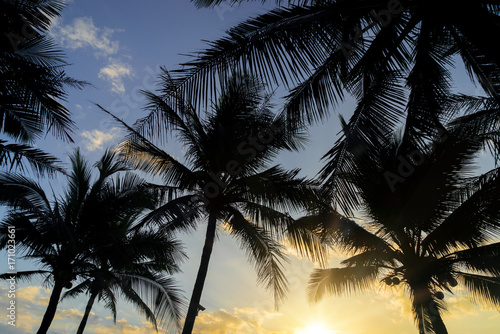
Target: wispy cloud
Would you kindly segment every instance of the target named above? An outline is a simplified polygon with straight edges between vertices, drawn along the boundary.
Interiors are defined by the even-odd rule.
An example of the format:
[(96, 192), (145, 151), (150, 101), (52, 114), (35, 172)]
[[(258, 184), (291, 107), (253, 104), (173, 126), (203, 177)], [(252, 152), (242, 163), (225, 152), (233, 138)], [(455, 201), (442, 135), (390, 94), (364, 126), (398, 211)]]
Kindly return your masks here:
[(98, 77), (109, 82), (113, 85), (111, 89), (114, 93), (123, 94), (125, 91), (123, 80), (128, 77), (132, 77), (132, 67), (128, 64), (121, 62), (117, 59), (110, 57), (108, 65), (100, 69)]
[[(23, 287), (19, 287), (16, 293), (16, 327), (9, 325), (4, 321), (0, 321), (0, 333), (5, 334), (18, 334), (35, 333), (39, 327), (44, 313), (46, 309), (51, 290), (40, 286), (27, 286)], [(104, 317), (91, 312), (85, 331), (86, 333), (99, 334), (115, 333), (128, 334), (165, 334), (172, 333), (160, 327), (157, 332), (151, 323), (146, 321), (140, 321), (136, 324), (131, 323), (132, 319), (120, 319), (114, 324), (112, 318), (108, 316)], [(83, 316), (83, 311), (86, 304), (85, 297), (83, 297), (83, 302), (76, 308), (70, 307), (64, 302), (60, 302), (50, 329), (50, 333), (58, 334), (75, 333), (80, 322)], [(0, 282), (0, 292), (2, 296), (7, 295), (7, 290), (5, 282)], [(0, 299), (0, 306), (5, 310), (8, 301), (6, 297), (5, 299)]]
[(104, 145), (111, 142), (117, 138), (120, 134), (120, 128), (113, 127), (107, 132), (103, 132), (97, 129), (90, 131), (85, 131), (80, 134), (85, 139), (84, 144), (85, 149), (89, 151), (94, 151), (103, 149)]
[(249, 307), (244, 308), (235, 308), (230, 312), (224, 309), (208, 313), (200, 313), (197, 317), (193, 334), (228, 334), (237, 333), (242, 334), (265, 333), (287, 333), (285, 332), (279, 332), (270, 329), (263, 326), (264, 321), (274, 316), (273, 312), (266, 311)]
[(101, 334), (115, 333), (128, 334), (163, 334), (172, 333), (158, 326), (158, 331), (156, 331), (153, 325), (149, 322), (143, 321), (141, 326), (131, 324), (125, 319), (117, 320), (116, 324), (112, 323), (111, 317), (106, 318), (107, 324), (100, 323), (89, 326), (86, 331), (90, 333)]
[[(15, 327), (7, 324), (8, 323), (2, 321), (0, 325), (0, 333), (13, 333), (18, 334), (32, 333), (37, 329), (40, 324), (41, 319), (40, 315), (44, 313), (50, 296), (51, 290), (40, 286), (24, 286), (22, 287), (18, 287), (15, 294), (16, 316)], [(0, 296), (7, 296), (6, 288), (4, 288), (4, 282), (0, 282)], [(0, 305), (3, 310), (9, 301), (6, 297), (5, 299), (1, 299)]]
[(51, 34), (57, 41), (62, 46), (71, 50), (84, 49), (91, 50), (97, 58), (107, 57), (104, 65), (97, 74), (100, 79), (110, 82), (112, 91), (118, 94), (122, 94), (125, 92), (124, 79), (132, 77), (133, 73), (131, 65), (121, 60), (127, 56), (120, 54), (121, 49), (118, 41), (113, 38), (115, 33), (123, 30), (106, 27), (97, 27), (94, 23), (92, 17), (80, 17), (74, 19), (70, 25), (63, 25), (61, 19), (55, 21), (51, 30)]
[(75, 18), (70, 25), (60, 25), (57, 21), (51, 30), (51, 34), (62, 46), (70, 49), (89, 48), (93, 50), (95, 56), (109, 56), (117, 53), (119, 49), (119, 41), (112, 40), (112, 36), (117, 30), (106, 27), (101, 28), (95, 27), (92, 17), (81, 17), (79, 18)]

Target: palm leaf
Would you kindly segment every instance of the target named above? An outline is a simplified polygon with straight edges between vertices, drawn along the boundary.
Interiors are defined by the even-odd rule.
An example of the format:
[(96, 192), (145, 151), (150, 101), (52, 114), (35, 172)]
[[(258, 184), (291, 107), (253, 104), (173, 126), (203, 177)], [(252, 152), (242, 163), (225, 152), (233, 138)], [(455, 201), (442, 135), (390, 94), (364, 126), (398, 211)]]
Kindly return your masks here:
[(65, 171), (60, 164), (59, 160), (53, 156), (39, 149), (23, 144), (8, 143), (8, 141), (0, 140), (0, 166), (4, 166), (11, 170), (19, 169), (22, 173), (25, 169), (23, 161), (26, 161), (32, 168), (35, 172), (41, 175), (47, 174), (52, 175), (58, 172), (65, 173)]
[(372, 286), (376, 279), (380, 269), (375, 266), (356, 266), (356, 267), (322, 269), (316, 269), (311, 275), (308, 285), (308, 299), (311, 301), (317, 302), (327, 295), (332, 294), (339, 296), (345, 294), (350, 294), (357, 292), (365, 291)]
[(258, 281), (261, 283), (273, 293), (276, 309), (282, 303), (286, 293), (288, 282), (282, 268), (285, 259), (282, 246), (272, 238), (270, 234), (243, 217), (238, 211), (233, 211), (233, 215), (229, 221), (228, 224), (230, 234), (236, 237), (241, 242), (241, 248), (245, 250), (250, 260), (256, 266)]
[(460, 273), (460, 277), (461, 277), (466, 288), (470, 291), (472, 300), (478, 303), (497, 309), (500, 307), (500, 278), (498, 277), (484, 276), (466, 273)]

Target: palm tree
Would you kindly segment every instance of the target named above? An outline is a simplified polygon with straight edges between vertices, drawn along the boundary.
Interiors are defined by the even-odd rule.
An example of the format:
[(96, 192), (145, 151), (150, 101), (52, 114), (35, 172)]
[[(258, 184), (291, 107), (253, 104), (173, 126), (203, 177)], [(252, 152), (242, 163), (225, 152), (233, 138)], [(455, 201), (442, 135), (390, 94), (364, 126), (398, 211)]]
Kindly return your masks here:
[(58, 0), (1, 0), (0, 5), (0, 132), (14, 140), (14, 144), (5, 139), (0, 139), (0, 166), (17, 167), (24, 168), (23, 161), (27, 161), (37, 172), (46, 172), (63, 171), (56, 158), (38, 149), (31, 146), (49, 130), (60, 139), (72, 141), (71, 134), (74, 124), (70, 117), (70, 112), (61, 102), (65, 100), (68, 87), (82, 88), (86, 83), (68, 77), (63, 70), (66, 63), (61, 52), (57, 50), (54, 41), (47, 36), (52, 20), (58, 16), (64, 7), (66, 1)]
[[(175, 289), (166, 290), (167, 294), (159, 294), (158, 285), (144, 280), (152, 277), (146, 269), (159, 270), (161, 265), (171, 271), (175, 268), (175, 263), (170, 263), (176, 253), (167, 256), (166, 251), (175, 250), (176, 243), (163, 235), (159, 236), (141, 233), (128, 235), (127, 230), (138, 215), (145, 210), (154, 208), (156, 202), (152, 193), (146, 190), (144, 181), (130, 174), (120, 179), (112, 179), (111, 176), (127, 169), (122, 163), (116, 162), (114, 153), (106, 152), (96, 166), (99, 171), (99, 176), (93, 183), (91, 179), (91, 169), (78, 151), (71, 157), (72, 170), (68, 177), (68, 188), (62, 199), (55, 198), (52, 202), (37, 183), (19, 175), (5, 174), (0, 175), (1, 202), (11, 208), (1, 227), (0, 246), (5, 247), (8, 239), (7, 234), (9, 225), (16, 228), (16, 245), (24, 253), (26, 258), (36, 260), (44, 269), (16, 273), (20, 279), (28, 279), (35, 275), (46, 275), (46, 281), (53, 284), (51, 297), (37, 334), (45, 334), (53, 320), (63, 288), (71, 288), (73, 282), (79, 278), (87, 277), (106, 264), (116, 266), (117, 270), (129, 270), (129, 290), (125, 296), (131, 299), (135, 291), (135, 302), (139, 305), (138, 294), (153, 297), (153, 303), (148, 305), (155, 310), (167, 301), (168, 308), (160, 311), (160, 315), (167, 313), (176, 319), (180, 317), (180, 303)], [(132, 274), (133, 269), (126, 266), (140, 265), (142, 259), (143, 273)], [(115, 240), (124, 233), (129, 237), (123, 240)], [(122, 251), (116, 255), (114, 248), (115, 244)], [(136, 278), (141, 274), (146, 278), (141, 281)], [(152, 315), (146, 311), (148, 318), (152, 319)], [(126, 243), (131, 249), (124, 250)], [(164, 279), (157, 282), (161, 285)], [(157, 248), (152, 246), (166, 246)]]
[(110, 309), (116, 323), (116, 302), (118, 293), (123, 296), (151, 321), (157, 329), (158, 321), (173, 320), (179, 327), (180, 314), (184, 303), (172, 277), (166, 277), (164, 273), (171, 275), (179, 270), (177, 263), (186, 256), (180, 251), (180, 246), (169, 234), (146, 231), (137, 232), (132, 225), (137, 219), (132, 219), (128, 221), (119, 221), (117, 226), (110, 226), (109, 233), (103, 233), (109, 237), (105, 245), (99, 245), (92, 255), (96, 268), (80, 275), (86, 278), (71, 290), (65, 292), (61, 300), (70, 297), (75, 297), (86, 291), (90, 294), (77, 334), (83, 333), (85, 327), (93, 305), (96, 299), (104, 301), (106, 308)]
[(351, 205), (355, 211), (363, 215), (363, 221), (351, 219), (334, 211), (303, 218), (301, 223), (318, 227), (333, 245), (350, 254), (341, 264), (341, 268), (318, 269), (311, 275), (308, 292), (309, 300), (318, 301), (328, 294), (341, 295), (365, 290), (378, 283), (394, 286), (404, 285), (412, 303), (412, 310), (420, 332), (441, 334), (448, 333), (440, 315), (446, 308), (443, 292), (451, 292), (458, 285), (469, 291), (472, 300), (500, 309), (500, 200), (497, 195), (500, 188), (500, 169), (496, 168), (479, 176), (473, 176), (474, 163), (487, 140), (498, 146), (498, 125), (488, 123), (488, 113), (483, 113), (482, 119), (477, 113), (459, 118), (447, 123), (442, 133), (423, 145), (417, 145), (400, 134), (392, 137), (388, 134), (384, 140), (375, 145), (347, 152), (354, 164), (350, 172), (342, 174), (349, 186), (345, 191), (350, 193), (339, 197), (352, 201)]
[[(192, 332), (208, 270), (211, 255), (217, 230), (222, 227), (238, 240), (256, 268), (259, 281), (272, 290), (277, 306), (285, 296), (287, 281), (281, 267), (285, 259), (280, 239), (285, 237), (304, 254), (316, 260), (323, 260), (322, 246), (311, 232), (295, 227), (291, 214), (306, 208), (309, 203), (317, 200), (313, 182), (297, 176), (298, 170), (288, 171), (279, 166), (269, 166), (276, 154), (284, 149), (298, 149), (301, 144), (300, 136), (291, 136), (283, 130), (284, 120), (275, 117), (270, 110), (269, 97), (262, 94), (263, 86), (257, 80), (243, 75), (237, 75), (228, 81), (212, 109), (202, 118), (178, 94), (166, 99), (148, 92), (150, 114), (136, 123), (136, 129), (142, 129), (142, 133), (129, 127), (130, 137), (121, 147), (122, 157), (138, 169), (155, 174), (163, 179), (164, 184), (155, 186), (157, 191), (164, 194), (166, 203), (147, 216), (148, 224), (170, 229), (193, 230), (203, 221), (207, 222), (206, 236), (200, 264), (183, 329), (183, 334)], [(176, 135), (186, 148), (185, 162), (180, 161), (147, 140), (149, 135), (158, 137), (161, 142), (165, 133)], [(163, 84), (167, 87), (173, 84), (169, 75), (166, 71), (163, 75)], [(152, 125), (145, 129), (144, 124)], [(148, 123), (153, 117), (155, 122)]]

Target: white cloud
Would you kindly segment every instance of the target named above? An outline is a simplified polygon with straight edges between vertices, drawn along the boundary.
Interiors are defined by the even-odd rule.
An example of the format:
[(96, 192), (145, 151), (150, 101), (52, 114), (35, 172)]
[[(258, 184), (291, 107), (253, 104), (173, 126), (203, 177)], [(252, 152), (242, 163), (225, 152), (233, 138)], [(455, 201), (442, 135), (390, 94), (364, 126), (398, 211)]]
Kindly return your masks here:
[(102, 28), (99, 28), (95, 26), (91, 17), (81, 17), (73, 20), (71, 25), (60, 26), (58, 21), (54, 22), (54, 25), (50, 32), (56, 40), (63, 46), (70, 49), (91, 48), (96, 56), (109, 56), (117, 53), (119, 49), (119, 42), (111, 39), (112, 36), (117, 30), (106, 27)]
[(111, 91), (122, 95), (125, 91), (123, 80), (128, 77), (132, 77), (132, 67), (128, 64), (119, 60), (118, 58), (131, 58), (126, 55), (119, 54), (120, 49), (119, 42), (112, 39), (114, 33), (121, 30), (113, 29), (106, 27), (95, 27), (92, 17), (80, 17), (73, 20), (70, 25), (63, 25), (60, 20), (55, 20), (51, 29), (51, 34), (58, 42), (62, 46), (73, 50), (80, 49), (91, 49), (96, 57), (107, 57), (107, 64), (99, 70), (98, 77), (111, 83)]
[(118, 60), (114, 58), (109, 58), (109, 64), (106, 66), (100, 69), (98, 76), (99, 78), (110, 82), (112, 86), (111, 90), (116, 93), (123, 94), (125, 91), (123, 80), (128, 77), (133, 77), (132, 68), (129, 64), (123, 63)]
[(120, 129), (113, 126), (110, 131), (106, 133), (98, 130), (87, 131), (81, 132), (81, 136), (86, 139), (84, 143), (85, 148), (89, 151), (93, 151), (102, 149), (104, 144), (108, 143), (112, 141), (117, 138), (120, 134)]

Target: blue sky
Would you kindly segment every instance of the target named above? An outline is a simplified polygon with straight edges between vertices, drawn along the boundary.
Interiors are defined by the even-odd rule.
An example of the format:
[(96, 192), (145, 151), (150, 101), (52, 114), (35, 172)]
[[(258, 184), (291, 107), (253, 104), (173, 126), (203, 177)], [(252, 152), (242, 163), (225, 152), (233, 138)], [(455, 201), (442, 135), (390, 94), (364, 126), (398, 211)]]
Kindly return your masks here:
[[(188, 0), (144, 1), (120, 0), (70, 1), (61, 18), (54, 22), (52, 34), (66, 54), (68, 63), (67, 73), (74, 78), (90, 82), (96, 87), (70, 91), (67, 106), (72, 112), (77, 125), (74, 135), (75, 144), (64, 143), (49, 137), (38, 145), (64, 160), (78, 145), (91, 162), (99, 158), (105, 148), (114, 146), (124, 134), (117, 124), (95, 107), (94, 103), (100, 104), (130, 124), (145, 114), (141, 110), (144, 100), (138, 91), (155, 89), (155, 77), (161, 65), (173, 70), (189, 58), (181, 55), (202, 49), (205, 45), (201, 40), (212, 40), (223, 35), (224, 30), (246, 18), (270, 9), (270, 5), (263, 6), (259, 1), (236, 8), (223, 5), (216, 9), (197, 9)], [(292, 334), (307, 333), (306, 328), (321, 324), (326, 330), (322, 333), (371, 334), (393, 333), (400, 334), (416, 332), (403, 291), (376, 290), (372, 293), (354, 298), (327, 298), (319, 304), (311, 305), (306, 302), (305, 286), (314, 264), (290, 253), (291, 262), (287, 273), (291, 285), (289, 299), (279, 311), (274, 310), (270, 294), (256, 284), (255, 272), (237, 245), (222, 232), (216, 243), (202, 300), (206, 310), (198, 317), (195, 333), (221, 334), (244, 333), (267, 333)], [(500, 326), (499, 314), (474, 305), (459, 296), (447, 296), (451, 311), (444, 319), (451, 333), (497, 333)], [(332, 146), (338, 132), (337, 112), (348, 115), (351, 108), (349, 103), (333, 113), (329, 121), (312, 128), (311, 143), (303, 154), (283, 154), (278, 161), (289, 167), (302, 167), (306, 175), (312, 175), (320, 169), (319, 158)], [(19, 328), (8, 327), (3, 319), (0, 323), (0, 333), (36, 333), (47, 301), (49, 291), (35, 282), (22, 282), (19, 288)], [(86, 333), (155, 333), (130, 306), (123, 303), (120, 308), (117, 326), (113, 325), (110, 312), (96, 304)], [(201, 228), (196, 234), (182, 236), (190, 259), (182, 267), (183, 273), (175, 277), (189, 298), (199, 262), (204, 232)], [(74, 333), (86, 302), (85, 298), (61, 302), (51, 333)], [(467, 93), (476, 93), (476, 89), (466, 84), (468, 80), (459, 67), (456, 72), (458, 88)], [(175, 156), (182, 156), (182, 147), (172, 141), (164, 148)], [(56, 190), (61, 189), (62, 179), (46, 181)], [(332, 254), (331, 265), (337, 264), (342, 255)], [(0, 295), (5, 296), (6, 283), (2, 281)], [(28, 264), (22, 263), (18, 269), (28, 268)]]

